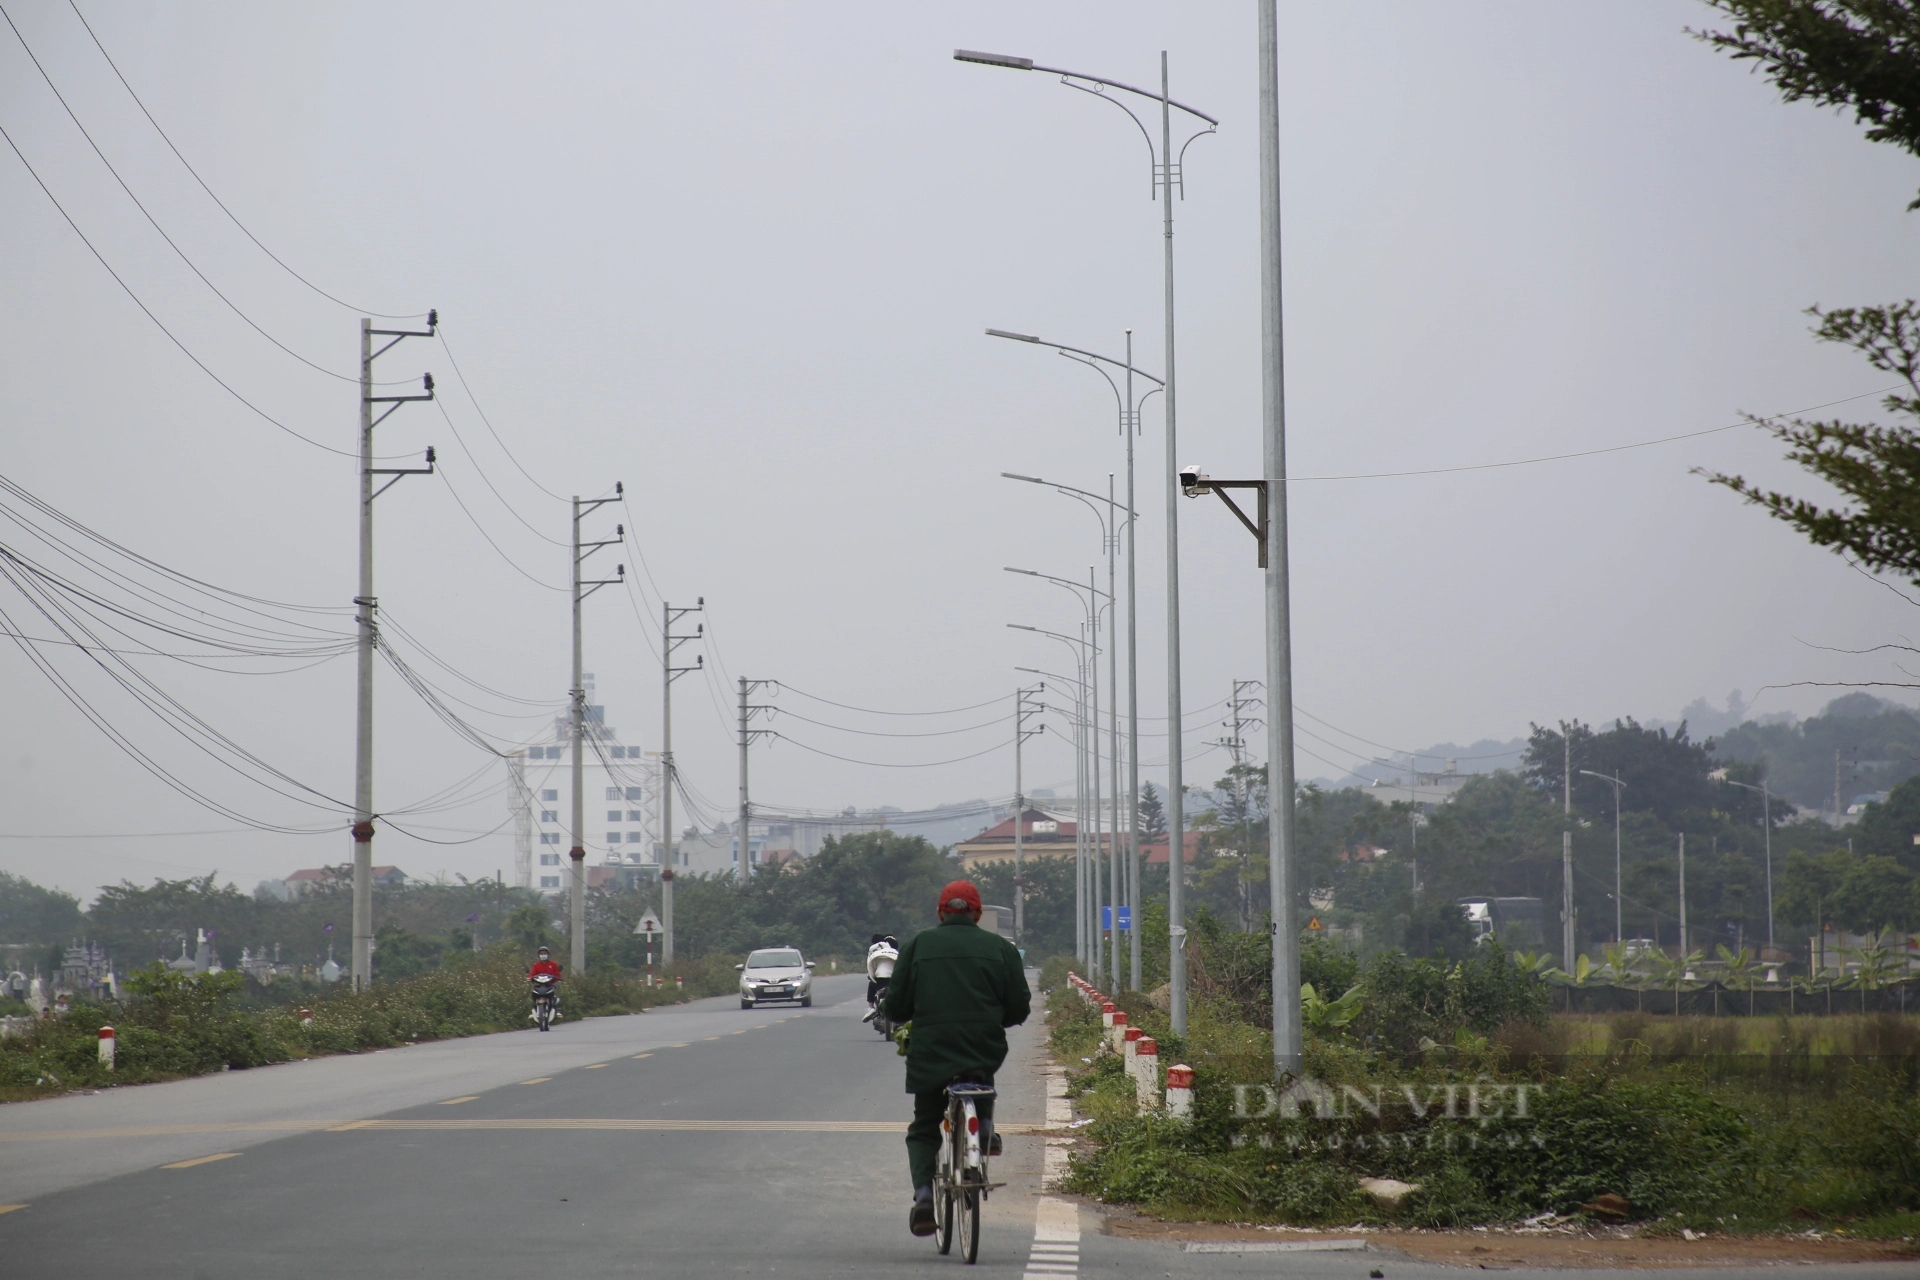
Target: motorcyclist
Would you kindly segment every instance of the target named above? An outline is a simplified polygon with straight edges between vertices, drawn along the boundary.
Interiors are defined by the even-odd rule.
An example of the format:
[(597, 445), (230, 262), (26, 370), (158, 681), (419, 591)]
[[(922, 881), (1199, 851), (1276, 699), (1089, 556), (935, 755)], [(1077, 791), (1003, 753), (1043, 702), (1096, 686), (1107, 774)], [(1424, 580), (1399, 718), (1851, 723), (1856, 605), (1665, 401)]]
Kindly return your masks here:
[[(939, 894), (939, 927), (917, 933), (901, 950), (883, 1007), (889, 1021), (913, 1024), (907, 1048), (905, 1090), (914, 1095), (914, 1116), (906, 1136), (914, 1198), (908, 1224), (916, 1236), (930, 1235), (936, 1229), (932, 1186), (939, 1153), (941, 1123), (948, 1105), (944, 1087), (959, 1078), (989, 1085), (1009, 1052), (1004, 1029), (1023, 1023), (1031, 1012), (1031, 998), (1019, 953), (1009, 941), (977, 927), (983, 910), (977, 886), (963, 880), (949, 883)], [(1000, 1154), (1000, 1137), (992, 1128), (992, 1099), (980, 1100), (981, 1122), (988, 1132), (988, 1154)]]
[(537, 949), (537, 958), (528, 971), (529, 982), (542, 975), (551, 977), (556, 985), (554, 993), (554, 1009), (557, 1014), (559, 1007), (559, 997), (557, 985), (562, 980), (562, 970), (560, 965), (552, 959), (549, 947), (542, 945)]
[[(893, 935), (876, 933), (871, 936), (868, 954), (870, 959), (876, 948), (885, 947), (891, 948), (897, 953), (899, 946), (897, 938)], [(871, 1008), (877, 1005), (878, 998), (887, 981), (873, 976), (870, 965), (867, 995), (867, 1002)]]

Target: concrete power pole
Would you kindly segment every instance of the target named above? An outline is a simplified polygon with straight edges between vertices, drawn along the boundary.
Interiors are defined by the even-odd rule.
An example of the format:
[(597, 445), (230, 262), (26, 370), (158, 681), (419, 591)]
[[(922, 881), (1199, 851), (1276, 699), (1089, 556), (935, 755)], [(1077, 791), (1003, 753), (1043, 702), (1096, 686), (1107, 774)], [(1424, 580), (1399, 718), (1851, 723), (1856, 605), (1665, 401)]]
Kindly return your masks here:
[(1563, 897), (1562, 911), (1563, 923), (1563, 935), (1562, 966), (1571, 972), (1574, 964), (1575, 930), (1573, 899), (1573, 872), (1570, 793), (1572, 773), (1570, 759), (1571, 730), (1563, 721), (1563, 839), (1562, 843)]
[[(355, 786), (355, 820), (351, 830), (353, 845), (351, 982), (356, 991), (370, 985), (373, 944), (372, 900), (373, 780), (373, 713), (374, 653), (378, 644), (377, 609), (373, 573), (373, 502), (404, 475), (433, 473), (434, 450), (426, 450), (426, 468), (382, 469), (374, 467), (373, 430), (404, 403), (433, 399), (432, 375), (423, 376), (424, 394), (407, 396), (374, 396), (373, 360), (408, 337), (434, 337), (437, 330), (437, 311), (429, 311), (426, 331), (372, 329), (370, 319), (361, 319), (359, 456), (360, 466), (359, 555), (359, 590), (354, 600), (357, 610), (358, 637)], [(394, 477), (376, 490), (373, 479), (380, 474)], [(390, 338), (375, 351), (373, 337)], [(374, 405), (391, 405), (375, 418)]]
[(753, 691), (773, 682), (765, 680), (750, 680), (742, 676), (738, 679), (739, 699), (739, 770), (738, 851), (739, 878), (744, 884), (751, 878), (750, 846), (749, 747), (753, 737), (769, 735), (773, 731), (751, 729), (749, 723), (753, 712), (769, 709), (764, 706), (750, 705), (748, 699)]
[(1014, 806), (1015, 882), (1014, 921), (1016, 946), (1025, 946), (1024, 906), (1026, 895), (1024, 872), (1024, 815), (1026, 804), (1023, 787), (1023, 745), (1026, 740), (1043, 732), (1044, 726), (1037, 726), (1030, 730), (1026, 728), (1027, 719), (1044, 711), (1043, 704), (1029, 704), (1027, 698), (1043, 692), (1044, 683), (1031, 688), (1016, 688), (1015, 743), (1015, 787)]
[(570, 692), (571, 816), (570, 965), (575, 975), (586, 972), (584, 808), (584, 748), (586, 707), (583, 666), (582, 605), (585, 599), (601, 587), (624, 580), (624, 564), (620, 565), (615, 580), (583, 581), (582, 572), (585, 559), (601, 547), (620, 544), (624, 537), (624, 526), (617, 526), (617, 538), (584, 543), (581, 539), (581, 518), (601, 506), (620, 500), (624, 486), (616, 482), (615, 497), (583, 501), (577, 494), (573, 498), (571, 571), (572, 681)]
[(704, 623), (697, 624), (695, 634), (676, 636), (672, 632), (676, 621), (687, 614), (703, 610), (705, 597), (699, 597), (695, 606), (676, 609), (663, 600), (662, 637), (663, 713), (661, 762), (662, 770), (662, 892), (663, 966), (672, 964), (674, 955), (673, 886), (676, 866), (673, 812), (674, 762), (672, 743), (671, 690), (674, 681), (681, 675), (702, 669), (704, 658), (699, 654), (691, 666), (674, 667), (672, 659), (676, 648), (703, 637)]
[(532, 828), (532, 793), (526, 782), (525, 769), (526, 751), (516, 750), (508, 755), (509, 784), (514, 824), (516, 883), (519, 888), (531, 888), (532, 864), (531, 844)]

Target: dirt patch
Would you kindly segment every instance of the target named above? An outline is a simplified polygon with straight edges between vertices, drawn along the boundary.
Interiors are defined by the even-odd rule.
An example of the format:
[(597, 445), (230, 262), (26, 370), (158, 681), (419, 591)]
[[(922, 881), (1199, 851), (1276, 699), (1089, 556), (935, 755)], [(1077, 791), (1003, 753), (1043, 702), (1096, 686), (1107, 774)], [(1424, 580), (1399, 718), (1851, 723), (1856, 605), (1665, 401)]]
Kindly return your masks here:
[(1920, 1245), (1914, 1242), (1853, 1240), (1826, 1234), (1703, 1235), (1691, 1241), (1678, 1236), (1641, 1236), (1636, 1228), (1524, 1231), (1407, 1231), (1352, 1228), (1322, 1231), (1237, 1224), (1166, 1222), (1141, 1217), (1109, 1216), (1102, 1222), (1105, 1235), (1135, 1239), (1270, 1242), (1365, 1238), (1371, 1249), (1396, 1250), (1424, 1261), (1474, 1267), (1654, 1268), (1770, 1264), (1878, 1262), (1920, 1258)]

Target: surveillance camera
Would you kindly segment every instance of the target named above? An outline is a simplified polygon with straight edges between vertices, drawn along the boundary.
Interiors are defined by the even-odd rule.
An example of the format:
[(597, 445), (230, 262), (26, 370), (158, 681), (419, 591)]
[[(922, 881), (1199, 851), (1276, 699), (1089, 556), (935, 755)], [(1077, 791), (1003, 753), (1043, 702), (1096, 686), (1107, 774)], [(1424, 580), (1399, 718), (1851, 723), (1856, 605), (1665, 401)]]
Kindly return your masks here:
[(1190, 464), (1180, 469), (1179, 478), (1183, 492), (1188, 496), (1199, 496), (1209, 492), (1208, 482), (1211, 478), (1197, 467)]

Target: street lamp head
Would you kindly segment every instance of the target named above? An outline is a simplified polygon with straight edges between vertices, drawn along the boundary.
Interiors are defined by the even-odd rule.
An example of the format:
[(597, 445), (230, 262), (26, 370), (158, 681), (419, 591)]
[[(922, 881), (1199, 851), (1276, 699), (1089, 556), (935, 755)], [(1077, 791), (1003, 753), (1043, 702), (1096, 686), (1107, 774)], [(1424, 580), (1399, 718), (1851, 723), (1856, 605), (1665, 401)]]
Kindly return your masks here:
[(953, 53), (954, 60), (1023, 70), (1032, 70), (1033, 59), (978, 51), (958, 49)]
[(1044, 576), (1035, 571), (1021, 569), (1008, 566), (1003, 568), (1003, 571), (1011, 572), (1028, 576)]
[(1040, 478), (1013, 473), (1001, 472), (1002, 478), (1008, 478), (1031, 483), (1042, 484), (1049, 483)]
[(1015, 340), (1031, 343), (1038, 343), (1042, 341), (1036, 336), (989, 328), (985, 330), (987, 335), (1006, 339)]
[(1178, 474), (1183, 493), (1190, 497), (1202, 496), (1210, 491), (1209, 485), (1210, 477), (1196, 466), (1190, 464), (1181, 468)]

